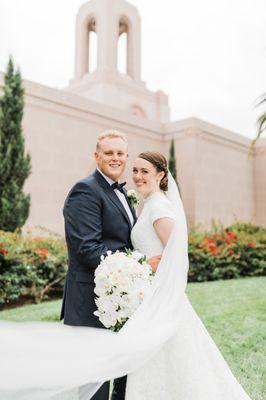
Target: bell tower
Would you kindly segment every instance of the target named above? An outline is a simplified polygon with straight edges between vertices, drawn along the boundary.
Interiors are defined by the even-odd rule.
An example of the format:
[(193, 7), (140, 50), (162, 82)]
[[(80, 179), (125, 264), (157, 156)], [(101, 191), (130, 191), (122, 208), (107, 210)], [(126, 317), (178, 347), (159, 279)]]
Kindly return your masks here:
[[(100, 103), (108, 105), (148, 119), (164, 122), (169, 121), (168, 97), (162, 91), (154, 92), (149, 91), (141, 80), (141, 38), (140, 17), (136, 8), (124, 0), (91, 0), (80, 7), (76, 19), (75, 58), (75, 67), (74, 78), (65, 90), (78, 94)], [(125, 73), (121, 73), (118, 68), (118, 42), (121, 35), (126, 38)], [(91, 68), (94, 60), (95, 69)], [(93, 49), (96, 54), (92, 53)]]

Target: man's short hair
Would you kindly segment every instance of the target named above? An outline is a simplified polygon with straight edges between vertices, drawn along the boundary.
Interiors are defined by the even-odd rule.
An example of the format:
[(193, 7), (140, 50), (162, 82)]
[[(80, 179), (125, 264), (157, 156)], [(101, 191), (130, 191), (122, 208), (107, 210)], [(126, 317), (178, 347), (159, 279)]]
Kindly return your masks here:
[(100, 143), (103, 139), (108, 138), (120, 138), (126, 143), (127, 143), (127, 139), (126, 135), (116, 130), (112, 129), (111, 129), (103, 132), (99, 135), (97, 139), (96, 150), (98, 150), (100, 146)]

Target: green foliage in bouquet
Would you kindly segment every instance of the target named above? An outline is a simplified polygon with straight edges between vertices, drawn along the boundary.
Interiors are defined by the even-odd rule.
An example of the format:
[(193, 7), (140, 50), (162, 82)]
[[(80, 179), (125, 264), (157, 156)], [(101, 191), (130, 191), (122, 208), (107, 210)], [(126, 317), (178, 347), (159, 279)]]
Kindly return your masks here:
[(198, 230), (191, 230), (189, 237), (189, 258), (190, 262), (189, 277), (189, 281), (193, 282), (210, 281), (220, 279), (229, 279), (247, 276), (259, 276), (266, 275), (266, 229), (251, 224), (241, 223), (236, 223), (224, 229), (220, 228), (210, 232), (202, 232)]
[(38, 302), (51, 296), (57, 296), (62, 294), (64, 275), (65, 277), (67, 260), (66, 247), (64, 241), (56, 237), (38, 238), (30, 235), (22, 236), (16, 232), (12, 233), (8, 232), (0, 231), (0, 308), (11, 303), (30, 301)]
[(10, 58), (5, 76), (5, 83), (3, 91), (3, 95), (0, 99), (0, 229), (7, 231), (12, 231), (23, 226), (29, 215), (30, 201), (30, 196), (23, 193), (23, 189), (24, 183), (30, 173), (30, 158), (29, 154), (25, 155), (24, 140), (22, 129), (22, 122), (24, 103), (24, 91), (22, 87), (21, 76), (19, 71), (15, 71), (12, 59)]

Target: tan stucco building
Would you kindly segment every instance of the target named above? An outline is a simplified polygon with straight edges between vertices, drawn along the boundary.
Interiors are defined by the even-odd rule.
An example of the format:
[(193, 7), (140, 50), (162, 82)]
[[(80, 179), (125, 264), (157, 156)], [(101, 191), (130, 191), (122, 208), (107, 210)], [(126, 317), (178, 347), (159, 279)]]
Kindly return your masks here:
[[(104, 130), (112, 128), (122, 131), (128, 135), (130, 154), (127, 173), (128, 187), (132, 187), (130, 179), (130, 171), (133, 159), (141, 150), (157, 150), (168, 156), (171, 138), (174, 138), (179, 183), (189, 223), (209, 226), (212, 220), (219, 221), (226, 225), (236, 220), (249, 221), (266, 226), (266, 139), (260, 140), (250, 156), (250, 140), (237, 134), (196, 118), (191, 118), (179, 121), (171, 122), (167, 95), (161, 91), (153, 92), (147, 89), (140, 75), (141, 64), (140, 51), (140, 18), (135, 7), (123, 0), (91, 0), (80, 8), (76, 21), (75, 75), (66, 90), (59, 90), (28, 81), (24, 81), (26, 103), (23, 122), (26, 144), (32, 158), (32, 173), (25, 186), (25, 191), (31, 192), (31, 211), (27, 226), (32, 227), (40, 225), (59, 233), (63, 232), (62, 206), (67, 192), (76, 181), (86, 176), (93, 167), (93, 155), (97, 135)], [(127, 71), (124, 75), (117, 70), (117, 42), (122, 33), (127, 36)], [(91, 32), (97, 33), (97, 68), (91, 73), (90, 66), (90, 40)], [(3, 86), (3, 74), (0, 74), (0, 91)]]

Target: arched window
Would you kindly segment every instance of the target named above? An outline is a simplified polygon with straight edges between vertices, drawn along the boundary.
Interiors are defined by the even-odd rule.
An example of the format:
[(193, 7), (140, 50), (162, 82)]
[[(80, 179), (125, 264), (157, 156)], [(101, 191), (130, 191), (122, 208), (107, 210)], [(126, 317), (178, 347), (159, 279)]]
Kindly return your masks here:
[(119, 36), (118, 43), (118, 58), (117, 67), (119, 72), (123, 74), (127, 74), (127, 34), (128, 33), (124, 32)]
[(121, 18), (119, 22), (119, 31), (118, 46), (117, 67), (118, 71), (124, 74), (128, 74), (128, 39), (129, 29), (127, 21), (125, 17), (121, 17)]
[(87, 40), (87, 52), (88, 56), (87, 63), (87, 72), (91, 73), (92, 72), (97, 69), (97, 54), (98, 46), (97, 39), (96, 26), (95, 19), (93, 18), (89, 21), (88, 25)]
[(133, 114), (137, 116), (139, 116), (145, 118), (146, 118), (146, 114), (145, 112), (140, 106), (136, 105), (132, 105), (130, 108), (130, 109), (132, 113)]

